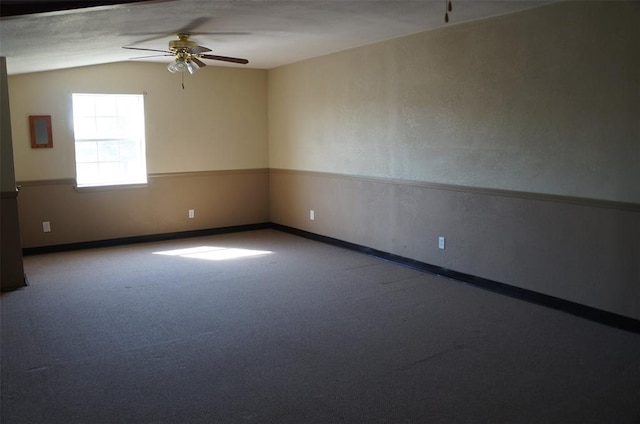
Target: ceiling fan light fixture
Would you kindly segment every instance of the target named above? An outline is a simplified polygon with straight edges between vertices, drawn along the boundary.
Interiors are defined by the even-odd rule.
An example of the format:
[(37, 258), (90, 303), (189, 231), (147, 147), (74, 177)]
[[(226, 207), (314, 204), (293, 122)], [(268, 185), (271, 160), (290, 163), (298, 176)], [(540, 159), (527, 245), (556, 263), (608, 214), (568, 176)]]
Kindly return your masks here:
[(176, 58), (175, 62), (170, 63), (167, 68), (171, 73), (184, 72), (185, 70), (184, 60), (180, 58)]
[(172, 73), (183, 72), (187, 71), (187, 67), (185, 58), (181, 57), (177, 57), (175, 61), (170, 64), (167, 69)]
[(192, 75), (199, 69), (199, 66), (194, 62), (188, 59), (184, 62), (186, 70)]
[(192, 76), (199, 68), (199, 66), (188, 58), (178, 57), (175, 61), (169, 64), (167, 68), (171, 73), (176, 73), (189, 72)]

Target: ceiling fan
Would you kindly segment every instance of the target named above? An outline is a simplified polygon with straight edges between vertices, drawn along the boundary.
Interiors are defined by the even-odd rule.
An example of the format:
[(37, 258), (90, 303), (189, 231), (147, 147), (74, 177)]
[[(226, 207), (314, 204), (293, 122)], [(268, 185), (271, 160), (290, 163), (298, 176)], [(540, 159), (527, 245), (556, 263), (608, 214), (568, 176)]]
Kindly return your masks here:
[(246, 59), (231, 57), (207, 54), (211, 49), (199, 45), (190, 39), (190, 34), (186, 33), (177, 33), (177, 40), (170, 40), (168, 50), (162, 50), (132, 47), (122, 47), (126, 49), (146, 51), (159, 52), (164, 54), (153, 55), (133, 58), (131, 59), (137, 59), (149, 57), (166, 56), (174, 56), (174, 61), (169, 64), (167, 68), (171, 73), (184, 72), (189, 72), (189, 74), (193, 74), (201, 67), (207, 66), (201, 59), (215, 60), (220, 61), (242, 64), (246, 64), (250, 61)]

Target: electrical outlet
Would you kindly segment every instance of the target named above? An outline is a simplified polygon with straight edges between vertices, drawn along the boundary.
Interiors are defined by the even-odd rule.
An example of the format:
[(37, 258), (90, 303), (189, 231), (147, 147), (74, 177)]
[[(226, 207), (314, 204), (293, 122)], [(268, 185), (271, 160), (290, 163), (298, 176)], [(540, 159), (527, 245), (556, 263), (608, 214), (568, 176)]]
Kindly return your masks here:
[(42, 222), (42, 224), (43, 232), (48, 233), (46, 232), (51, 232), (51, 226), (49, 221), (44, 221), (46, 222)]
[(441, 249), (445, 249), (445, 237), (441, 236), (439, 236), (438, 239), (438, 248)]
[(313, 221), (315, 218), (315, 214), (314, 210), (310, 210), (309, 217), (309, 219)]
[(189, 209), (188, 212), (188, 217), (191, 219), (193, 219), (195, 215), (194, 209)]

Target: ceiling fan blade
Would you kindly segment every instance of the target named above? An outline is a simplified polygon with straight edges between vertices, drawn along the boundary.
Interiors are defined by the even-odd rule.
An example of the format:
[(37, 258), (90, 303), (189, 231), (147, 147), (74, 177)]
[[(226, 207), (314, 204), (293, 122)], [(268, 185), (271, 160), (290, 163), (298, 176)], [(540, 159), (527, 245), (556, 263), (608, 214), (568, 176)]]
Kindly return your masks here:
[(173, 32), (178, 33), (192, 33), (195, 29), (208, 22), (213, 18), (209, 17), (206, 17), (202, 16), (204, 17), (199, 17), (192, 20), (184, 26)]
[(171, 34), (157, 33), (138, 33), (134, 34), (125, 34), (123, 35), (132, 36), (145, 36), (154, 35), (141, 40), (137, 40), (132, 44), (137, 44), (135, 45), (146, 43), (150, 41), (154, 41), (159, 39), (167, 37)]
[(188, 23), (178, 29), (175, 29), (168, 32), (141, 32), (121, 34), (121, 35), (134, 36), (153, 36), (151, 37), (138, 41), (134, 44), (138, 44), (170, 36), (180, 33), (185, 33), (192, 34), (195, 29), (206, 23), (213, 18), (207, 17), (200, 17), (192, 20)]
[(205, 67), (206, 65), (206, 64), (194, 56), (192, 56), (191, 59), (194, 62), (200, 67)]
[(149, 58), (158, 57), (175, 56), (172, 54), (159, 54), (157, 55), (153, 55), (143, 56), (133, 57), (129, 58), (129, 60), (142, 59)]
[(148, 51), (152, 51), (156, 52), (172, 54), (170, 51), (153, 49), (144, 48), (128, 47), (121, 47), (125, 49), (135, 50)]
[(249, 32), (225, 32), (221, 31), (205, 32), (201, 32), (198, 31), (194, 32), (189, 33), (194, 36), (207, 35), (227, 36), (244, 35), (250, 35), (253, 33)]
[(194, 54), (198, 54), (212, 51), (209, 48), (197, 45), (198, 46), (195, 46), (190, 49), (190, 53)]
[(215, 60), (229, 62), (242, 64), (246, 64), (250, 62), (247, 59), (237, 58), (222, 56), (214, 55), (202, 54), (198, 56), (206, 59)]

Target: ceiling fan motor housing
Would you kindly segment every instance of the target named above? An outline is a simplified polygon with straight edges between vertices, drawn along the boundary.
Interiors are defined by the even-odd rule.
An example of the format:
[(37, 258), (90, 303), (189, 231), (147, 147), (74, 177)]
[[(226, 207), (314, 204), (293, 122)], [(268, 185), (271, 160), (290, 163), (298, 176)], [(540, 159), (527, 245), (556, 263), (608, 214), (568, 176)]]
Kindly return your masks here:
[(187, 51), (196, 46), (197, 46), (197, 43), (189, 40), (189, 34), (178, 34), (178, 40), (171, 40), (169, 43), (169, 49), (173, 51)]

